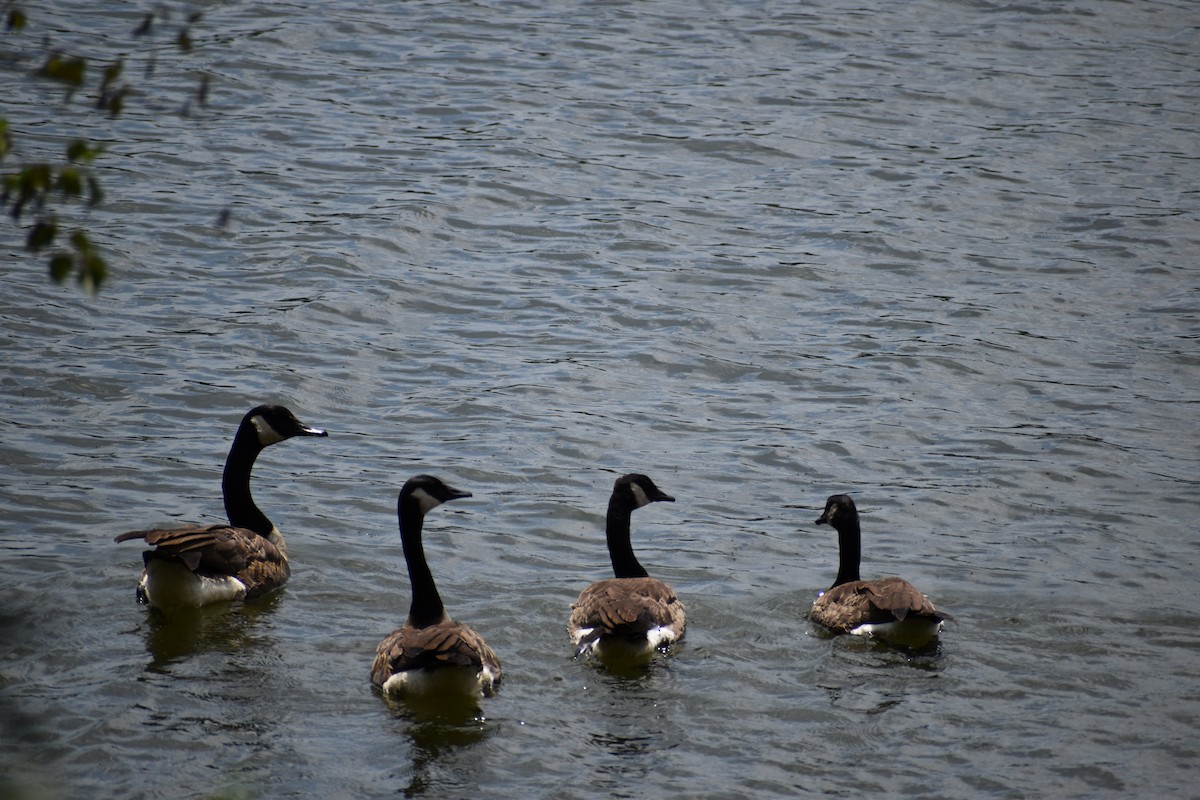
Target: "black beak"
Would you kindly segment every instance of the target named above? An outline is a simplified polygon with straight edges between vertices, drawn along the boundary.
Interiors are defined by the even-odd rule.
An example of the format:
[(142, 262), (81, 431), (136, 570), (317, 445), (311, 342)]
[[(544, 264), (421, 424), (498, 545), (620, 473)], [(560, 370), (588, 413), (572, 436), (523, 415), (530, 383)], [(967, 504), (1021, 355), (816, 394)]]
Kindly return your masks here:
[(470, 491), (458, 489), (452, 486), (446, 485), (449, 495), (448, 500), (467, 498), (473, 497), (473, 495)]

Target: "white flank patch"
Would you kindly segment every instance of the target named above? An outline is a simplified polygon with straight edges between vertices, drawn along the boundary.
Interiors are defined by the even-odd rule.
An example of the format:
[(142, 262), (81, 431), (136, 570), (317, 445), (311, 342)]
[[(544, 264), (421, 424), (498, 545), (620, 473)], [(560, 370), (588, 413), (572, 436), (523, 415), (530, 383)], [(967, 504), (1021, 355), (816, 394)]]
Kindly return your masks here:
[(866, 624), (857, 627), (851, 630), (850, 634), (871, 637), (876, 637), (899, 644), (913, 646), (929, 643), (932, 639), (936, 638), (942, 626), (941, 622), (921, 617), (886, 623)]
[(587, 627), (589, 628), (578, 628), (572, 631), (571, 632), (572, 641), (577, 647), (581, 645), (582, 641), (589, 636), (593, 632), (594, 628)]
[(143, 575), (141, 584), (150, 605), (160, 609), (179, 608), (196, 608), (213, 603), (237, 599), (245, 596), (247, 586), (235, 577), (212, 578), (198, 575), (179, 563), (152, 558)]

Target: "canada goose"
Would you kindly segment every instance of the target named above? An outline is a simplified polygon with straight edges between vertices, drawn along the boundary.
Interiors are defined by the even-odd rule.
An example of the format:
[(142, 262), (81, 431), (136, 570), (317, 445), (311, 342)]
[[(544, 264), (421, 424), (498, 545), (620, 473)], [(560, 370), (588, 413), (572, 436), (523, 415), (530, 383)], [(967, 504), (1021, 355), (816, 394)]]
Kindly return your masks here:
[(815, 521), (818, 525), (828, 523), (838, 531), (840, 558), (839, 571), (832, 587), (820, 594), (812, 606), (811, 619), (834, 632), (879, 637), (899, 644), (916, 647), (929, 643), (937, 636), (944, 619), (953, 619), (948, 613), (938, 611), (929, 599), (903, 578), (891, 577), (868, 581), (859, 580), (861, 540), (859, 516), (853, 499), (844, 493), (828, 497), (824, 513)]
[(616, 479), (608, 507), (606, 521), (606, 539), (615, 577), (596, 582), (585, 588), (571, 607), (568, 632), (580, 654), (589, 652), (603, 659), (634, 659), (647, 657), (681, 638), (686, 626), (684, 606), (669, 585), (648, 575), (635, 556), (630, 541), (632, 511), (655, 501), (673, 502), (674, 498), (664, 493), (644, 474), (628, 474)]
[(419, 474), (407, 481), (400, 491), (398, 502), (399, 527), (412, 590), (410, 610), (404, 625), (389, 635), (378, 645), (372, 669), (372, 682), (387, 693), (423, 696), (475, 696), (492, 693), (502, 674), (497, 655), (471, 627), (451, 619), (444, 607), (425, 557), (422, 542), (423, 519), (426, 513), (444, 502), (473, 496), (468, 492), (451, 487), (435, 477)]
[(138, 601), (160, 609), (198, 607), (219, 601), (257, 597), (282, 585), (290, 575), (285, 544), (280, 532), (253, 502), (249, 483), (251, 470), (259, 453), (268, 446), (296, 436), (328, 436), (326, 431), (304, 425), (286, 407), (275, 405), (260, 405), (247, 412), (238, 428), (224, 468), (222, 487), (229, 525), (197, 525), (127, 532), (115, 537), (116, 543), (140, 538), (155, 549), (143, 551), (144, 569), (137, 588)]

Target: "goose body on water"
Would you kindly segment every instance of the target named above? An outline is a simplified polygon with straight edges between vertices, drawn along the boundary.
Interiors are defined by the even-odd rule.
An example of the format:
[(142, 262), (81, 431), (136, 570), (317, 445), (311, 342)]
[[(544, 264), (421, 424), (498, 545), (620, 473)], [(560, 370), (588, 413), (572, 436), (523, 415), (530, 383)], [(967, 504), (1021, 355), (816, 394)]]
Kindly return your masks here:
[(811, 619), (834, 632), (877, 637), (905, 646), (920, 647), (930, 643), (938, 636), (944, 620), (951, 619), (950, 615), (937, 609), (929, 599), (906, 580), (898, 577), (887, 577), (869, 581), (860, 579), (861, 533), (859, 517), (855, 503), (849, 495), (839, 494), (828, 498), (825, 509), (815, 524), (829, 524), (839, 533), (839, 571), (833, 586), (819, 595), (811, 608)]
[(661, 491), (648, 476), (629, 473), (617, 479), (609, 502), (606, 519), (606, 539), (615, 577), (593, 583), (583, 590), (571, 608), (568, 626), (569, 634), (579, 654), (590, 653), (602, 659), (641, 659), (667, 648), (683, 636), (686, 624), (684, 606), (671, 587), (662, 581), (651, 577), (638, 561), (631, 546), (631, 516), (633, 511), (652, 502), (673, 502), (674, 498)]
[(501, 677), (501, 666), (497, 656), (480, 635), (467, 625), (452, 620), (445, 609), (424, 554), (422, 535), (424, 515), (444, 502), (472, 496), (470, 492), (456, 489), (431, 476), (419, 474), (406, 482), (399, 494), (398, 507), (399, 527), (412, 590), (409, 614), (403, 625), (378, 644), (371, 672), (372, 682), (388, 694), (425, 697), (457, 696), (466, 697), (492, 694)]
[(296, 436), (327, 437), (326, 431), (302, 424), (287, 407), (276, 405), (260, 405), (247, 412), (241, 421), (225, 464), (222, 487), (229, 525), (193, 525), (126, 532), (114, 538), (117, 542), (141, 539), (153, 548), (143, 552), (144, 569), (137, 587), (138, 601), (162, 610), (198, 607), (222, 601), (254, 598), (283, 585), (291, 574), (283, 535), (255, 504), (250, 491), (250, 474), (258, 454), (268, 446)]

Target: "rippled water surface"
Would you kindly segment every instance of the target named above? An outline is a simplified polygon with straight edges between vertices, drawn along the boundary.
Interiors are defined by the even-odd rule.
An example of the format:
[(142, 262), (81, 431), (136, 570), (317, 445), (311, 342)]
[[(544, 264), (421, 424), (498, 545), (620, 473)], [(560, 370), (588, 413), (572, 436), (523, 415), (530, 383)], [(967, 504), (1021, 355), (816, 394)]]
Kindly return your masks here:
[[(190, 55), (170, 47), (171, 24), (139, 45), (137, 4), (65, 2), (31, 10), (28, 31), (2, 35), (11, 55), (31, 54), (42, 36), (89, 54), (129, 52), (129, 73), (145, 90), (111, 123), (18, 74), (32, 65), (9, 56), (1, 105), (23, 159), (43, 157), (80, 132), (104, 144), (105, 205), (82, 218), (113, 263), (112, 282), (96, 297), (49, 282), (13, 224), (1, 229), (6, 290), (0, 298), (0, 526), (2, 771), (9, 786), (40, 796), (497, 797), (1184, 797), (1194, 792), (1197, 715), (1198, 438), (1200, 17), (1191, 2), (517, 3), (253, 4), (204, 2)], [(111, 538), (134, 526), (221, 519), (220, 469), (237, 421), (252, 404), (279, 401), (332, 434), (268, 449), (255, 469), (255, 498), (288, 535), (294, 574), (286, 589), (258, 603), (166, 621), (133, 603), (140, 548)], [(430, 514), (425, 542), (449, 610), (484, 634), (505, 663), (505, 683), (476, 719), (432, 719), (388, 706), (368, 685), (373, 646), (405, 616), (409, 595), (395, 519), (396, 491), (415, 472), (435, 472), (475, 495)], [(602, 513), (615, 476), (637, 469), (679, 500), (634, 515), (634, 545), (652, 573), (672, 583), (690, 610), (685, 644), (641, 674), (613, 674), (572, 659), (565, 633), (567, 606), (584, 584), (607, 574)], [(836, 573), (835, 541), (813, 522), (829, 493), (853, 492), (864, 515), (864, 575), (904, 574), (958, 618), (935, 652), (915, 655), (821, 634), (806, 620), (810, 600)], [(180, 98), (201, 70), (212, 76), (211, 104), (182, 117)]]

